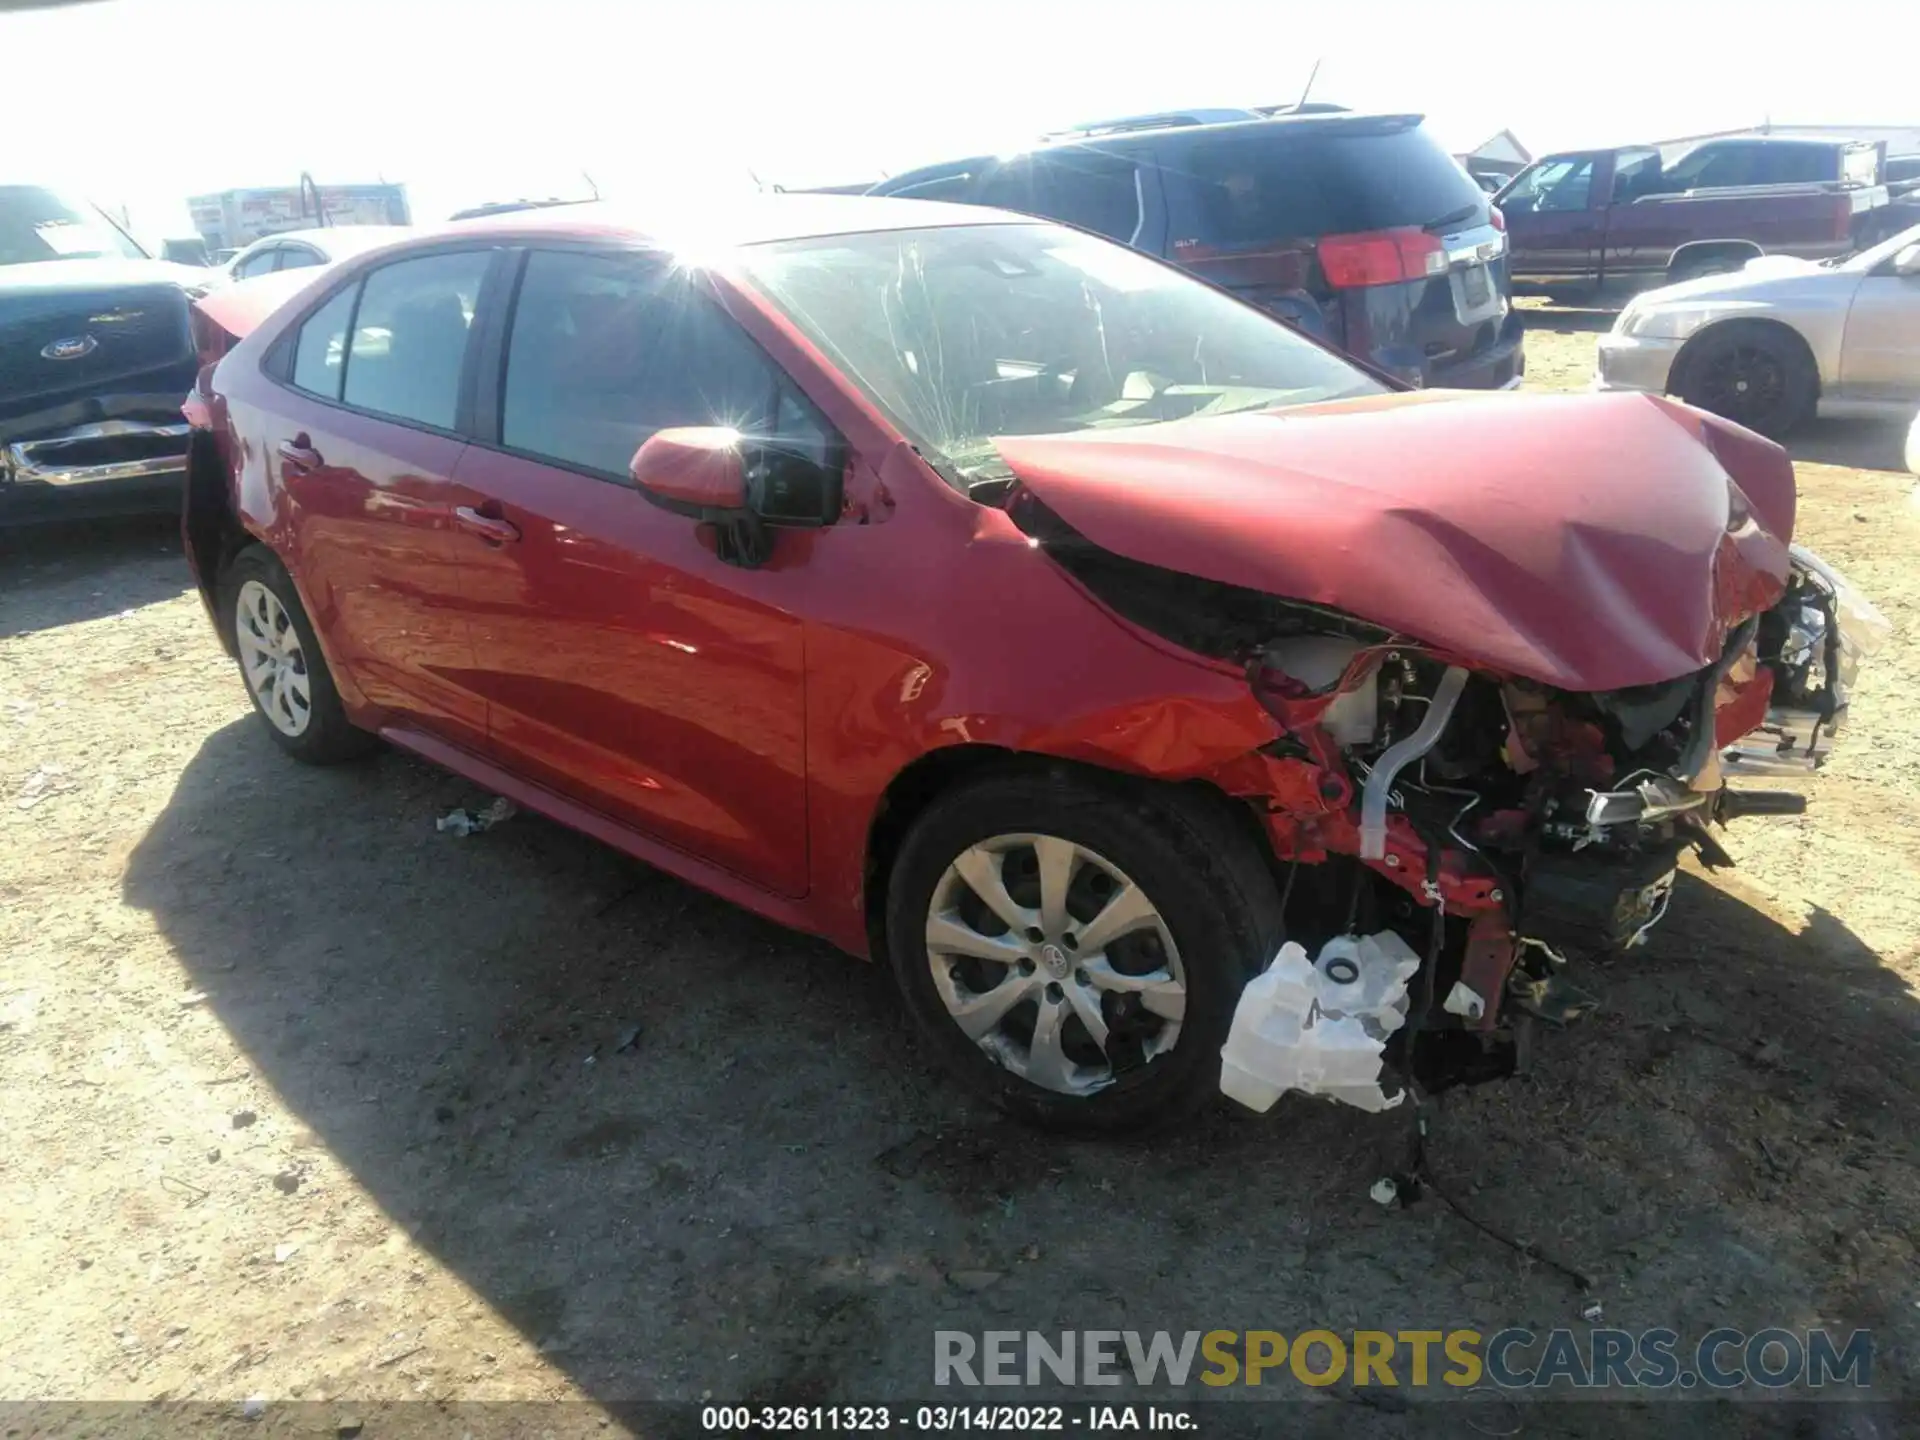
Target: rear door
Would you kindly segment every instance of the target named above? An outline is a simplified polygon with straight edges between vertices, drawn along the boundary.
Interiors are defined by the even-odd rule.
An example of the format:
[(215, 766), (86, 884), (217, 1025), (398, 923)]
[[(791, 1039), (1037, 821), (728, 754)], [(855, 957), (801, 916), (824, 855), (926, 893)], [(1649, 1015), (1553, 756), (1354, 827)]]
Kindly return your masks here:
[(451, 478), (466, 443), (459, 433), (470, 322), (495, 251), (467, 248), (401, 260), (377, 268), (328, 296), (268, 361), (287, 387), (264, 421), (267, 464), (278, 474), (293, 515), (288, 561), (333, 662), (343, 667), (384, 724), (420, 729), (467, 748), (482, 748), (486, 731), (485, 701), (471, 689), (474, 656), (458, 573), (467, 538), (455, 528), (462, 497)]

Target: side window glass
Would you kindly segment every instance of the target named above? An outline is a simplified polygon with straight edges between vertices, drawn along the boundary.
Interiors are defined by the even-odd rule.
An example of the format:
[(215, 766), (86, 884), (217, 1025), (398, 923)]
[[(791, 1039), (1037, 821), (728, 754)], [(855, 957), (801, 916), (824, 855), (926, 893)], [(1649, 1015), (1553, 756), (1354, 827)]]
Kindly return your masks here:
[(528, 257), (512, 322), (502, 398), (502, 444), (613, 478), (625, 479), (633, 455), (643, 441), (663, 427), (722, 425), (765, 437), (793, 426), (796, 443), (814, 443), (798, 410), (780, 408), (778, 370), (737, 326), (681, 274), (615, 257), (536, 251)]
[(1540, 212), (1587, 210), (1590, 201), (1594, 163), (1592, 155), (1545, 161), (1531, 168), (1505, 194), (1502, 204), (1504, 209)]
[(1661, 177), (1661, 160), (1658, 151), (1636, 152), (1622, 151), (1617, 155), (1611, 200), (1615, 204), (1628, 203), (1639, 197), (1653, 192)]
[(268, 273), (274, 270), (281, 252), (276, 246), (255, 253), (240, 264), (234, 272), (237, 279), (251, 278)]
[(1068, 153), (1050, 157), (1035, 169), (1033, 213), (1083, 228), (1123, 243), (1129, 242), (1140, 226), (1141, 214), (1135, 166), (1129, 161), (1109, 155)]
[(980, 188), (977, 200), (982, 205), (1027, 214), (1037, 213), (1033, 163), (1028, 158), (1009, 160), (995, 169)]
[(301, 247), (289, 246), (282, 249), (279, 269), (283, 271), (317, 266), (323, 263), (317, 252)]
[(1827, 152), (1812, 146), (1782, 145), (1769, 148), (1761, 152), (1753, 175), (1748, 183), (1805, 184), (1834, 178)]
[(358, 286), (348, 286), (313, 313), (302, 326), (296, 342), (291, 380), (296, 387), (328, 399), (339, 400), (344, 364), (346, 330)]
[(491, 251), (468, 251), (397, 262), (377, 269), (366, 277), (347, 361), (343, 401), (352, 407), (448, 429), (455, 425), (460, 380), (469, 327), (484, 273), (491, 261)]

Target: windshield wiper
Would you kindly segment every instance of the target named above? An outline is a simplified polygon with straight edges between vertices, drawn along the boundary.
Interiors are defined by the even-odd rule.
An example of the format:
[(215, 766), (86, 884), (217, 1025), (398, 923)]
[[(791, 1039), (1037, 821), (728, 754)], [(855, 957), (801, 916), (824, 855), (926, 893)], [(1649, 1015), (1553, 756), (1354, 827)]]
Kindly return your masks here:
[(1434, 232), (1476, 216), (1480, 209), (1480, 202), (1470, 202), (1439, 217), (1424, 223), (1421, 228), (1428, 232)]

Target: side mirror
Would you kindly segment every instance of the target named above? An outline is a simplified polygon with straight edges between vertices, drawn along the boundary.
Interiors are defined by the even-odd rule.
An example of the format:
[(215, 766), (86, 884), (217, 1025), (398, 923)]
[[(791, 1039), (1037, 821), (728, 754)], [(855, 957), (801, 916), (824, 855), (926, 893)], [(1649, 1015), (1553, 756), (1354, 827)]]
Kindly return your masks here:
[(628, 470), (636, 486), (649, 501), (663, 508), (715, 526), (716, 552), (723, 561), (751, 569), (765, 562), (771, 552), (771, 537), (748, 503), (746, 468), (740, 433), (726, 426), (664, 428), (646, 439), (635, 452)]
[(704, 519), (715, 518), (716, 513), (742, 511), (747, 508), (745, 466), (739, 433), (727, 427), (676, 427), (659, 430), (643, 442), (630, 462), (630, 474), (636, 486), (656, 504)]
[(1920, 242), (1903, 247), (1893, 258), (1893, 269), (1895, 274), (1904, 277), (1920, 276)]

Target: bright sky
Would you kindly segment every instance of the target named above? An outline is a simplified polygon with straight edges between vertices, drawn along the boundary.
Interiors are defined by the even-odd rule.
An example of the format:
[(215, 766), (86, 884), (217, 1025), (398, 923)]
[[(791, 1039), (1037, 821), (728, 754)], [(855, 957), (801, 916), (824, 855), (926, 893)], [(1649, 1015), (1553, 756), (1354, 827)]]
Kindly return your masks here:
[(188, 234), (183, 197), (236, 186), (385, 180), (406, 182), (417, 221), (437, 220), (463, 205), (527, 195), (585, 195), (583, 171), (619, 199), (740, 189), (761, 180), (796, 185), (850, 182), (956, 155), (1016, 148), (1042, 131), (1105, 116), (1178, 107), (1275, 103), (1297, 98), (1316, 57), (1323, 61), (1313, 94), (1357, 108), (1423, 111), (1444, 143), (1460, 151), (1509, 126), (1531, 150), (1640, 141), (1757, 123), (1920, 124), (1915, 0), (1830, 0), (1818, 6), (1756, 0), (1532, 0), (1475, 7), (1416, 0), (1102, 0), (893, 0), (697, 0), (107, 0), (63, 8), (0, 13), (6, 116), (0, 139), (3, 178), (53, 182), (129, 208), (143, 234)]

